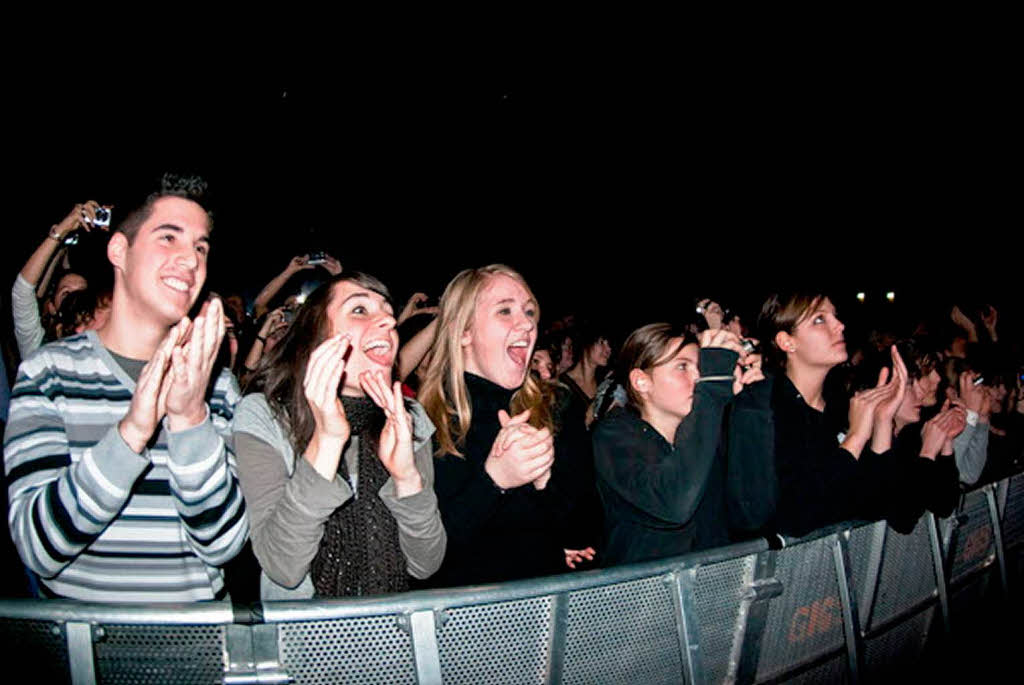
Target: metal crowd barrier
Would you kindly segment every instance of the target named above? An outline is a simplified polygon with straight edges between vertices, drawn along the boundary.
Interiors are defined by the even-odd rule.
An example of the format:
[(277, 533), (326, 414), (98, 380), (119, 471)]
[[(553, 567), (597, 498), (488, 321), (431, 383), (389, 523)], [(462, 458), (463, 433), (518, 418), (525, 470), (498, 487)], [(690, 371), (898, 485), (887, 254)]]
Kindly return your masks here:
[(910, 535), (894, 534), (884, 522), (839, 524), (772, 550), (764, 540), (644, 564), (489, 586), (409, 593), (389, 597), (317, 602), (268, 602), (250, 612), (219, 603), (140, 608), (47, 600), (0, 600), (0, 644), (9, 665), (25, 664), (40, 682), (107, 683), (538, 683), (867, 682), (886, 679), (917, 662), (931, 645), (977, 627), (982, 607), (1005, 612), (1007, 593), (1020, 593), (1024, 572), (1024, 473), (966, 493), (956, 514), (943, 521), (925, 514)]

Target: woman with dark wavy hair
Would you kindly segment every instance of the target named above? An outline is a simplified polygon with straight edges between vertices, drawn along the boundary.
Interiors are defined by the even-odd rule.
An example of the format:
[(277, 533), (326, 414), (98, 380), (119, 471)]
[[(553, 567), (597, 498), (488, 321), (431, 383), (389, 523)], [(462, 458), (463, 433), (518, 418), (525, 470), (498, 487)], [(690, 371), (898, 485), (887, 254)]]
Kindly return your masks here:
[(437, 570), (443, 558), (446, 539), (433, 489), (432, 423), (415, 401), (405, 400), (392, 374), (398, 342), (390, 294), (380, 280), (358, 272), (335, 276), (308, 297), (282, 340), (262, 361), (235, 412), (234, 431), (240, 483), (246, 499), (254, 553), (262, 566), (261, 595), (264, 599), (369, 595), (402, 591), (409, 588), (409, 576), (423, 580)]

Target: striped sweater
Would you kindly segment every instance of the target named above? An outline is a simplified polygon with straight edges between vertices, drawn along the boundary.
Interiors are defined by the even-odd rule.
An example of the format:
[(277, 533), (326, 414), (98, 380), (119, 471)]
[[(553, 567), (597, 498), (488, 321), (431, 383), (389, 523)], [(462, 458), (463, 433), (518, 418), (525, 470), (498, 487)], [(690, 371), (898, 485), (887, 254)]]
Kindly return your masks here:
[(221, 373), (208, 396), (208, 418), (189, 430), (171, 433), (164, 424), (142, 455), (134, 453), (120, 435), (116, 424), (127, 414), (135, 384), (100, 342), (92, 330), (42, 347), (20, 365), (14, 389), (3, 447), (10, 505), (8, 519), (13, 539), (25, 564), (40, 577), (46, 594), (91, 601), (178, 602), (213, 599), (223, 595), (224, 581), (220, 568), (241, 549), (249, 530), (229, 437), (233, 409), (239, 398), (237, 383), (228, 370)]

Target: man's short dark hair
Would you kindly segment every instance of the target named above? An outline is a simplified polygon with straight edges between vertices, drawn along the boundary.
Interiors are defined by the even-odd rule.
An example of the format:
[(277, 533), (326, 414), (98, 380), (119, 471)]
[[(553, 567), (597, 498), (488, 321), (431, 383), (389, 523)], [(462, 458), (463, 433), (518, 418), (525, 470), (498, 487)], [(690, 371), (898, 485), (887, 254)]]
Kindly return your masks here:
[(150, 216), (156, 201), (165, 197), (178, 197), (190, 200), (200, 205), (206, 213), (208, 218), (208, 229), (212, 231), (213, 223), (213, 217), (208, 205), (208, 184), (202, 177), (195, 175), (181, 175), (170, 173), (166, 173), (161, 177), (159, 190), (150, 193), (142, 204), (127, 214), (122, 222), (116, 227), (115, 231), (124, 234), (130, 245), (134, 240), (135, 236), (142, 225)]

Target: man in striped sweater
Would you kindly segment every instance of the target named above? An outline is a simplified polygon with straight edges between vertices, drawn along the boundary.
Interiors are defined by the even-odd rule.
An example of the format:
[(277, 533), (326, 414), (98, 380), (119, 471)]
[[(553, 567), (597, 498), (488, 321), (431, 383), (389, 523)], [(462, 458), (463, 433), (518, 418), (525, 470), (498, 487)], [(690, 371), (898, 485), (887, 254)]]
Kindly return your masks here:
[(166, 186), (124, 219), (108, 243), (107, 254), (114, 268), (114, 291), (110, 318), (103, 327), (47, 345), (26, 359), (18, 370), (4, 443), (11, 535), (25, 564), (40, 577), (45, 595), (95, 601), (172, 602), (215, 599), (224, 595), (223, 565), (239, 551), (247, 537), (248, 525), (229, 438), (229, 426), (239, 394), (235, 379), (226, 369), (208, 389), (215, 358), (225, 330), (220, 300), (211, 300), (192, 323), (187, 316), (205, 282), (211, 219), (197, 200), (195, 180)]

